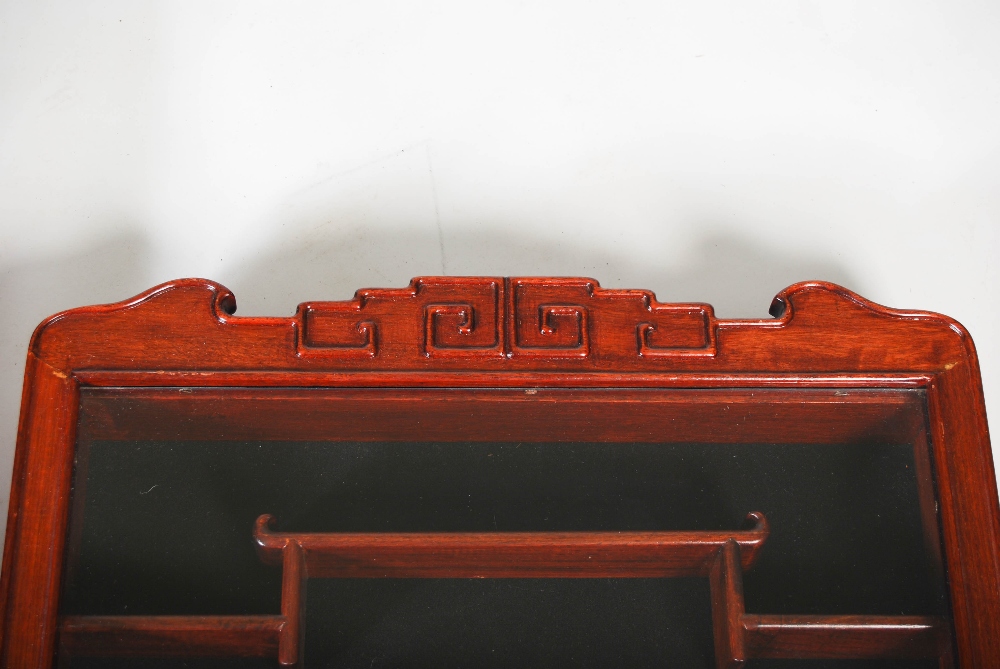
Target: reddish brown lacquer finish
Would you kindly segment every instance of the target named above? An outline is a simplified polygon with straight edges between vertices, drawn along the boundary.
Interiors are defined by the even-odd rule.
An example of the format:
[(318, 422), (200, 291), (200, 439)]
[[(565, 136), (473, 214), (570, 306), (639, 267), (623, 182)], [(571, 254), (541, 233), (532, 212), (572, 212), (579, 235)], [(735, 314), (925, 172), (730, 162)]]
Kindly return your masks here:
[(309, 577), (322, 578), (594, 578), (625, 577), (664, 578), (706, 576), (720, 548), (729, 541), (736, 541), (742, 549), (742, 569), (749, 568), (767, 537), (768, 527), (763, 514), (751, 513), (748, 518), (754, 525), (747, 531), (635, 532), (498, 532), (476, 533), (277, 533), (268, 529), (272, 518), (267, 515), (259, 517), (254, 533), (259, 555), (266, 564), (282, 564), (289, 550), (302, 552)]
[[(307, 303), (291, 318), (234, 317), (235, 301), (229, 290), (206, 280), (183, 280), (165, 284), (123, 303), (77, 309), (53, 316), (37, 328), (29, 348), (0, 589), (0, 665), (28, 669), (50, 668), (59, 649), (68, 654), (98, 652), (269, 656), (289, 667), (300, 662), (305, 579), (360, 568), (341, 554), (345, 544), (376, 559), (376, 572), (418, 576), (437, 574), (594, 576), (606, 572), (580, 564), (585, 554), (598, 549), (609, 572), (673, 576), (688, 570), (711, 581), (717, 664), (731, 668), (752, 657), (937, 657), (943, 666), (1000, 668), (1000, 516), (976, 350), (966, 330), (941, 314), (889, 310), (830, 283), (799, 283), (776, 296), (770, 321), (717, 320), (707, 304), (659, 304), (648, 291), (605, 290), (589, 279), (432, 278), (416, 279), (405, 289), (359, 291), (353, 301)], [(791, 388), (818, 406), (842, 391), (873, 390), (869, 400), (856, 401), (858, 421), (884, 425), (895, 412), (893, 401), (878, 390), (923, 389), (929, 421), (913, 427), (933, 454), (916, 461), (919, 476), (936, 484), (921, 488), (921, 505), (932, 553), (943, 545), (952, 620), (901, 616), (782, 616), (748, 613), (743, 609), (742, 576), (755, 548), (745, 531), (715, 533), (706, 549), (704, 532), (610, 538), (597, 533), (520, 535), (288, 535), (257, 528), (263, 558), (282, 564), (282, 612), (271, 616), (58, 617), (81, 389), (132, 389), (135, 413), (106, 420), (102, 428), (112, 433), (155, 413), (141, 402), (157, 388), (203, 388), (220, 406), (252, 388), (355, 389), (360, 407), (385, 388), (385, 402), (398, 402), (400, 419), (385, 430), (405, 429), (406, 399), (400, 389), (447, 389), (457, 401), (474, 406), (484, 392), (531, 393), (608, 390), (625, 429), (648, 441), (637, 417), (658, 401), (680, 436), (694, 420), (702, 437), (732, 407), (745, 403), (747, 421), (720, 421), (715, 441), (726, 442), (737, 428), (750, 437), (771, 433), (773, 443), (822, 441), (822, 430), (856, 430), (837, 422), (789, 425), (769, 396)], [(546, 426), (528, 407), (520, 424), (507, 428), (497, 409), (483, 409), (483, 430), (496, 436), (536, 427), (558, 439), (558, 426)], [(717, 389), (690, 406), (641, 389)], [(281, 433), (283, 409), (252, 399), (232, 404), (232, 416), (262, 407), (278, 417), (274, 430)], [(450, 560), (426, 549), (434, 541), (453, 544)], [(447, 419), (440, 431), (459, 429)], [(478, 427), (463, 427), (475, 441)]]
[(861, 615), (809, 616), (749, 615), (744, 612), (740, 547), (736, 541), (730, 539), (718, 553), (710, 575), (717, 669), (736, 669), (752, 658), (799, 659), (937, 659), (941, 669), (952, 668), (951, 642), (946, 619), (926, 616), (865, 616)]
[(752, 511), (746, 519), (753, 525), (749, 530), (730, 532), (514, 532), (468, 533), (284, 533), (271, 531), (272, 516), (264, 515), (258, 518), (253, 535), (262, 561), (283, 567), (282, 602), (282, 624), (278, 652), (279, 665), (292, 667), (301, 660), (304, 610), (303, 581), (308, 578), (651, 578), (707, 576), (718, 560), (720, 549), (731, 544), (737, 547), (735, 569), (750, 568), (770, 532), (764, 515)]
[(69, 655), (111, 657), (117, 656), (186, 657), (275, 657), (278, 653), (279, 639), (287, 625), (284, 616), (67, 616), (62, 618), (60, 625), (60, 652)]

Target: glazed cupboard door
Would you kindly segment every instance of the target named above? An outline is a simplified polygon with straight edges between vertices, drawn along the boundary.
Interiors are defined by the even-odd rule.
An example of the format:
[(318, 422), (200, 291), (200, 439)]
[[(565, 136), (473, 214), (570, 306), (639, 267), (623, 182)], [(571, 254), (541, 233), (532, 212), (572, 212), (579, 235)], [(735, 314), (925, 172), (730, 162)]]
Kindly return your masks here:
[(353, 301), (305, 303), (290, 318), (240, 318), (232, 294), (218, 283), (189, 279), (167, 283), (123, 303), (73, 309), (42, 322), (30, 342), (0, 586), (0, 667), (443, 667), (925, 668), (1000, 669), (1000, 510), (975, 347), (962, 325), (936, 313), (891, 311), (830, 283), (798, 283), (776, 296), (769, 321), (719, 320), (707, 304), (662, 304), (648, 291), (603, 289), (593, 280), (573, 278), (427, 277), (400, 289), (358, 291)]
[(446, 667), (716, 666), (787, 667), (790, 656), (802, 667), (840, 666), (822, 660), (854, 658), (853, 667), (950, 667), (952, 634), (935, 499), (933, 458), (925, 434), (925, 394), (920, 391), (718, 389), (296, 390), (166, 388), (154, 390), (88, 389), (82, 393), (69, 545), (61, 616), (60, 659), (72, 666), (191, 666), (268, 666), (301, 663), (317, 667), (425, 666)]

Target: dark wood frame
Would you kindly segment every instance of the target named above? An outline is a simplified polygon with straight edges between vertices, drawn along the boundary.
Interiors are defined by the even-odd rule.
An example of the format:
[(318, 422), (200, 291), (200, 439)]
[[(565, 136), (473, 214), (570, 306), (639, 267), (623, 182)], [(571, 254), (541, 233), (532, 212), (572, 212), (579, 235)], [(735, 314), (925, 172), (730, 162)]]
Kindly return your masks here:
[[(772, 304), (773, 320), (718, 320), (707, 304), (659, 304), (648, 291), (605, 290), (589, 279), (416, 278), (405, 290), (360, 290), (352, 301), (306, 303), (290, 318), (235, 318), (235, 297), (222, 286), (202, 279), (167, 283), (123, 303), (70, 310), (47, 319), (33, 334), (28, 355), (0, 588), (0, 659), (3, 667), (51, 667), (60, 629), (58, 607), (64, 559), (81, 388), (240, 387), (393, 388), (615, 388), (684, 388), (923, 389), (935, 467), (939, 521), (947, 566), (957, 666), (1000, 668), (1000, 513), (977, 356), (970, 336), (959, 323), (939, 314), (890, 310), (831, 283), (800, 283), (780, 292)], [(929, 620), (797, 619), (746, 615), (742, 610), (738, 546), (734, 533), (711, 564), (699, 566), (712, 580), (720, 666), (738, 666), (743, 655), (775, 636), (809, 656), (808, 649), (839, 639), (846, 654), (872, 645), (871, 626), (887, 628), (891, 643), (912, 645), (915, 633), (927, 649), (940, 647), (940, 626)], [(246, 620), (241, 622), (266, 635), (278, 634), (274, 621)], [(93, 621), (63, 621), (63, 637), (70, 638)], [(286, 556), (286, 583), (299, 577), (297, 563)], [(182, 623), (196, 629), (203, 621), (191, 616)]]

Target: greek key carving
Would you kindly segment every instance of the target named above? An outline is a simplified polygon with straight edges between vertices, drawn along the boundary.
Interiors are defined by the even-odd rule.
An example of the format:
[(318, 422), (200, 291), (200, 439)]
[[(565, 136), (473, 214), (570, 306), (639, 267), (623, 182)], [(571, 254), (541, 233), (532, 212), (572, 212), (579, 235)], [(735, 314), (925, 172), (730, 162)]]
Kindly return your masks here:
[(318, 309), (310, 305), (304, 305), (301, 309), (301, 331), (299, 335), (299, 353), (319, 353), (342, 354), (366, 357), (375, 357), (378, 350), (378, 331), (375, 322), (371, 320), (361, 320), (357, 309), (342, 310)]
[(424, 312), (425, 354), (429, 356), (462, 357), (490, 355), (503, 356), (501, 324), (498, 313), (500, 300), (499, 286), (493, 284), (475, 303), (455, 304), (433, 304), (426, 307)]

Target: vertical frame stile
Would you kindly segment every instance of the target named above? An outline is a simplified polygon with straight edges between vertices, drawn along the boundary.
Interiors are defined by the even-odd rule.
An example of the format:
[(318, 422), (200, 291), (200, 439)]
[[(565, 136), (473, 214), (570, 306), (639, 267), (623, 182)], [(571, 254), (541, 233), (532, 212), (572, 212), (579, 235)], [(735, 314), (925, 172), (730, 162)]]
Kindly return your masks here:
[(1000, 661), (1000, 637), (994, 626), (1000, 617), (1000, 554), (997, 549), (1000, 544), (1000, 512), (996, 495), (985, 495), (981, 492), (995, 485), (996, 477), (990, 449), (981, 384), (964, 364), (957, 364), (938, 374), (928, 388), (928, 415), (937, 470), (942, 522), (958, 662), (961, 667), (996, 666)]
[(946, 583), (944, 556), (942, 550), (943, 537), (939, 519), (940, 511), (937, 490), (939, 486), (936, 479), (931, 440), (929, 439), (930, 427), (925, 399), (924, 415), (912, 418), (907, 427), (907, 433), (912, 441), (915, 473), (925, 547), (932, 561), (936, 576), (942, 583)]
[(304, 616), (306, 601), (306, 590), (305, 585), (307, 574), (302, 547), (297, 540), (287, 540), (282, 551), (282, 579), (281, 612), (285, 622), (279, 635), (278, 662), (281, 667), (301, 667), (303, 662), (304, 639), (305, 633)]
[[(22, 400), (19, 416), (17, 436), (17, 443), (13, 465), (11, 486), (3, 553), (3, 565), (9, 565), (17, 545), (16, 538), (22, 495), (22, 480), (27, 451), (27, 446), (21, 446), (22, 434), (27, 434), (27, 425), (30, 413), (32, 390), (34, 382), (34, 365), (39, 363), (29, 352), (22, 387)], [(8, 600), (11, 581), (11, 569), (4, 567), (0, 576), (0, 659), (1, 661), (4, 648), (3, 640), (7, 637)]]
[[(913, 420), (908, 432), (912, 436), (915, 473), (917, 484), (925, 549), (931, 560), (932, 577), (949, 588), (948, 571), (944, 552), (945, 540), (941, 519), (943, 514), (939, 497), (941, 471), (935, 466), (934, 445), (931, 438), (933, 434), (930, 404), (934, 390), (931, 384), (925, 391), (925, 409), (923, 415)], [(939, 641), (940, 652), (939, 669), (953, 669), (954, 663), (956, 638), (953, 621), (954, 596), (944, 593), (947, 599), (945, 606), (949, 613), (945, 615), (945, 623)]]
[[(18, 450), (24, 454), (17, 472), (18, 512), (14, 528), (13, 545), (4, 557), (4, 569), (17, 576), (8, 583), (5, 602), (4, 645), (1, 659), (3, 666), (30, 669), (44, 669), (51, 666), (55, 653), (58, 608), (68, 516), (79, 393), (77, 383), (68, 375), (29, 355), (30, 374), (29, 413), (18, 434)], [(17, 639), (29, 641), (22, 643), (8, 643)]]
[(716, 661), (717, 669), (739, 669), (743, 667), (747, 658), (742, 620), (744, 612), (744, 605), (739, 545), (730, 539), (719, 551), (709, 573)]

